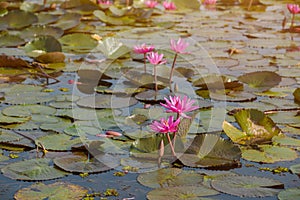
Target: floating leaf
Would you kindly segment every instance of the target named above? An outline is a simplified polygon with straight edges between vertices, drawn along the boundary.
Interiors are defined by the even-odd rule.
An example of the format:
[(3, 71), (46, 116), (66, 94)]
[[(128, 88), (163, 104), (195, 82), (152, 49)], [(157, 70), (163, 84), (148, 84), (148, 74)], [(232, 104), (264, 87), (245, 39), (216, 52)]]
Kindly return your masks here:
[(277, 85), (281, 82), (281, 76), (274, 72), (266, 71), (258, 71), (260, 72), (255, 72), (247, 73), (243, 75), (238, 77), (238, 80), (249, 85), (249, 87), (254, 88), (260, 91), (265, 91)]
[(273, 163), (281, 161), (288, 161), (296, 159), (298, 157), (297, 152), (289, 148), (285, 147), (274, 146), (268, 145), (260, 145), (258, 150), (254, 149), (241, 148), (242, 152), (242, 158), (243, 158), (250, 161), (265, 163)]
[(112, 37), (108, 37), (102, 41), (99, 41), (99, 45), (96, 47), (109, 59), (116, 59), (130, 52), (131, 50), (125, 45), (117, 39)]
[(41, 129), (47, 131), (53, 131), (59, 133), (64, 133), (64, 130), (72, 125), (72, 124), (71, 120), (67, 119), (62, 119), (57, 123), (47, 123), (47, 122), (41, 125), (40, 128)]
[(29, 117), (34, 114), (41, 114), (48, 115), (52, 115), (56, 113), (56, 109), (43, 105), (17, 105), (13, 106), (10, 106), (3, 109), (2, 112), (5, 115), (15, 117)]
[(50, 184), (46, 184), (39, 182), (34, 184), (29, 187), (21, 188), (23, 189), (18, 190), (14, 197), (17, 200), (30, 200), (51, 199), (68, 199), (79, 200), (85, 197), (88, 192), (88, 190), (81, 186), (64, 182), (57, 182)]
[(300, 164), (296, 164), (291, 166), (290, 167), (291, 172), (292, 170), (292, 173), (300, 175)]
[(39, 158), (41, 159), (33, 159), (15, 162), (7, 165), (1, 169), (3, 175), (12, 179), (22, 180), (33, 181), (44, 180), (48, 180), (63, 177), (69, 174), (65, 172), (55, 168), (51, 165), (52, 161), (52, 160), (44, 158)]
[(80, 24), (81, 15), (76, 13), (67, 13), (65, 14), (61, 17), (60, 17), (58, 21), (55, 21), (57, 22), (53, 24), (54, 27), (58, 27), (62, 29), (63, 30), (67, 30), (72, 28)]
[(300, 102), (300, 88), (297, 88), (293, 93), (293, 94), (295, 101)]
[(65, 134), (60, 134), (52, 133), (54, 134), (49, 134), (45, 136), (41, 137), (36, 140), (36, 143), (41, 143), (47, 150), (64, 151), (71, 150), (71, 147), (76, 144), (82, 143), (81, 139), (78, 137), (74, 138)]
[(300, 140), (295, 138), (289, 137), (282, 134), (283, 135), (275, 136), (272, 138), (273, 143), (278, 144), (281, 146), (297, 147), (300, 147)]
[(191, 167), (229, 167), (237, 165), (241, 155), (241, 153), (238, 147), (233, 145), (233, 143), (223, 139), (219, 135), (206, 134), (204, 135), (199, 135), (195, 137), (193, 141), (184, 154), (180, 156), (179, 160), (185, 165)]
[(203, 185), (204, 186), (180, 186), (174, 187), (158, 188), (151, 191), (147, 194), (147, 199), (152, 200), (162, 200), (169, 199), (176, 200), (180, 200), (187, 199), (185, 200), (194, 199), (207, 199), (205, 198), (200, 198), (203, 197), (220, 194), (215, 190), (207, 187)]
[(191, 0), (187, 2), (188, 1), (175, 0), (173, 1), (178, 9), (191, 9), (195, 10), (199, 9), (200, 5), (200, 3), (196, 0)]
[(100, 10), (97, 10), (93, 12), (94, 15), (102, 21), (108, 24), (113, 25), (130, 25), (134, 23), (135, 21), (136, 20), (127, 16), (121, 17), (112, 17), (105, 14), (106, 13)]
[(16, 46), (14, 47), (21, 45), (25, 43), (25, 41), (18, 36), (14, 35), (6, 34), (0, 36), (0, 47), (11, 47)]
[(76, 173), (96, 173), (106, 171), (111, 169), (119, 165), (118, 160), (113, 156), (106, 154), (107, 155), (102, 155), (102, 157), (105, 156), (107, 162), (105, 163), (98, 160), (95, 157), (90, 159), (85, 155), (79, 155), (81, 154), (75, 155), (69, 155), (55, 158), (54, 161), (55, 165), (56, 165), (66, 171)]
[(23, 117), (22, 116), (20, 117), (16, 117), (6, 116), (0, 113), (0, 124), (20, 124), (26, 122), (31, 118), (29, 117), (25, 117), (27, 116)]
[(84, 52), (89, 51), (93, 49), (97, 46), (98, 43), (97, 40), (93, 39), (90, 34), (78, 33), (73, 33), (65, 35), (59, 39), (59, 41), (63, 46), (64, 52), (65, 50), (79, 52)]
[(241, 126), (242, 131), (236, 128), (228, 122), (224, 121), (223, 126), (224, 131), (230, 138), (233, 142), (241, 144), (257, 144), (266, 142), (271, 141), (272, 137), (278, 135), (281, 131), (271, 119), (261, 111), (254, 109), (244, 109), (237, 112), (234, 116), (237, 122)]
[(7, 93), (7, 95), (5, 97), (5, 103), (16, 105), (27, 104), (33, 104), (44, 103), (52, 101), (55, 98), (47, 93), (43, 92), (28, 92), (24, 91), (22, 92), (13, 92)]
[(38, 19), (34, 14), (30, 12), (26, 12), (21, 10), (13, 10), (9, 12), (8, 13), (8, 14), (0, 18), (0, 24), (7, 24), (8, 28), (11, 29), (20, 29), (31, 25), (32, 24), (36, 23), (38, 20)]
[(281, 200), (294, 200), (298, 198), (299, 198), (300, 194), (300, 188), (288, 188), (288, 189), (281, 191), (278, 195), (278, 199)]
[(58, 40), (51, 36), (41, 36), (37, 37), (33, 40), (25, 45), (24, 47), (25, 53), (33, 57), (36, 57), (42, 54), (49, 52), (61, 52), (62, 50), (61, 44), (60, 44)]
[(274, 196), (281, 190), (275, 189), (279, 187), (283, 189), (283, 184), (280, 182), (276, 180), (267, 178), (251, 176), (233, 175), (226, 175), (222, 176), (219, 176), (212, 180), (211, 182), (211, 186), (215, 189), (221, 192), (241, 197), (261, 197)]
[(129, 97), (120, 97), (113, 95), (109, 95), (100, 94), (93, 96), (89, 96), (81, 98), (78, 102), (77, 100), (77, 105), (84, 107), (91, 108), (111, 108), (111, 109), (128, 107), (133, 105), (137, 103), (136, 99)]

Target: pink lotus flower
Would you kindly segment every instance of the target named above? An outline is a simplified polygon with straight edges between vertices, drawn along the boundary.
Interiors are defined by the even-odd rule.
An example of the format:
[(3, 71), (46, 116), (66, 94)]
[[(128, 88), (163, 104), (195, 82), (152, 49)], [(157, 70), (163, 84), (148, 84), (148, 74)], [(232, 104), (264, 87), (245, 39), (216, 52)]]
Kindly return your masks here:
[(164, 55), (162, 54), (157, 53), (159, 52), (150, 52), (147, 56), (147, 58), (151, 64), (156, 65), (162, 64), (166, 63), (166, 59), (165, 61), (163, 58)]
[(208, 5), (215, 5), (217, 1), (218, 0), (204, 0), (203, 4)]
[(177, 131), (177, 127), (180, 122), (180, 118), (178, 118), (175, 122), (173, 116), (170, 116), (167, 121), (165, 118), (161, 118), (160, 121), (161, 122), (155, 121), (150, 125), (150, 128), (154, 131), (158, 133), (170, 133), (175, 132)]
[(155, 0), (147, 0), (145, 3), (145, 5), (149, 8), (155, 8), (158, 4), (159, 3)]
[(290, 13), (295, 14), (300, 13), (300, 9), (299, 5), (295, 4), (287, 4), (287, 7)]
[(138, 54), (145, 54), (154, 50), (155, 49), (153, 45), (151, 45), (147, 46), (144, 42), (142, 45), (138, 46), (138, 45), (134, 47), (134, 52)]
[(176, 10), (176, 7), (174, 2), (165, 1), (164, 0), (163, 5), (166, 10)]
[(168, 109), (166, 112), (173, 112), (178, 114), (178, 116), (180, 116), (191, 119), (189, 118), (192, 118), (188, 116), (184, 113), (189, 112), (195, 110), (199, 108), (199, 106), (194, 106), (192, 105), (196, 102), (195, 101), (190, 99), (186, 96), (182, 97), (184, 98), (182, 99), (178, 96), (171, 97), (170, 95), (169, 99), (165, 98), (166, 104), (161, 103), (162, 106)]
[(171, 48), (171, 49), (177, 53), (186, 54), (190, 53), (189, 52), (185, 52), (185, 50), (189, 45), (190, 44), (186, 42), (182, 39), (180, 37), (176, 43), (176, 41), (172, 39), (170, 40)]

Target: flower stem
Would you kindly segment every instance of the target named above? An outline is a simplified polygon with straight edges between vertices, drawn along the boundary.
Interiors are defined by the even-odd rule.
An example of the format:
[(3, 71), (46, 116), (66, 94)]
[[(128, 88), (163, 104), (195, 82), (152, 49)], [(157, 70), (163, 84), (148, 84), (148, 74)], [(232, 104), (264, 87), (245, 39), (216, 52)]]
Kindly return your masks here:
[(178, 54), (176, 53), (174, 57), (172, 65), (169, 79), (170, 89), (172, 92), (172, 79), (174, 71), (175, 64), (177, 57)]
[[(176, 139), (177, 133), (177, 132), (174, 132), (173, 143), (174, 148), (175, 146)], [(179, 112), (178, 114), (177, 112), (177, 116), (175, 121), (178, 120), (178, 119), (180, 116)], [(178, 132), (178, 127), (177, 130)]]
[(248, 8), (246, 9), (250, 10), (253, 2), (253, 0), (250, 0), (249, 5), (248, 3)]
[(173, 156), (177, 156), (176, 155), (174, 148), (174, 147), (170, 138), (169, 133), (167, 133), (167, 137), (170, 145)]
[(292, 14), (291, 25), (290, 24), (290, 29), (292, 29), (294, 25), (295, 14)]
[(154, 65), (154, 75), (155, 89), (156, 93), (158, 91), (157, 82), (157, 78), (156, 65)]
[(146, 53), (144, 53), (144, 71), (146, 74)]

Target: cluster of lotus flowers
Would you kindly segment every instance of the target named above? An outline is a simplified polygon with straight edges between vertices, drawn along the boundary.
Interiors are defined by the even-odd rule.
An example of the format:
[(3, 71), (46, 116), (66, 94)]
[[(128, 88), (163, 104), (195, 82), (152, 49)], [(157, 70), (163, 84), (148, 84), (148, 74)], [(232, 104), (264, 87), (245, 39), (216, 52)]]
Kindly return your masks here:
[[(177, 115), (176, 119), (175, 120), (173, 116), (169, 116), (166, 120), (165, 118), (161, 118), (160, 121), (154, 121), (150, 126), (150, 127), (153, 131), (157, 133), (166, 134), (173, 155), (176, 156), (175, 149), (174, 149), (176, 137), (176, 133), (178, 130), (178, 126), (180, 122), (181, 118), (190, 118), (188, 119), (192, 118), (185, 113), (187, 113), (195, 110), (199, 108), (198, 106), (193, 105), (196, 101), (191, 99), (186, 96), (184, 96), (181, 100), (181, 96), (170, 96), (169, 99), (165, 98), (164, 99), (166, 103), (160, 103), (160, 106), (161, 105), (167, 109), (166, 112), (171, 113), (176, 113)], [(163, 140), (161, 140), (160, 151), (160, 156), (162, 156), (164, 147)], [(171, 142), (170, 133), (173, 133), (173, 139)]]
[(296, 14), (300, 13), (300, 9), (299, 5), (295, 4), (287, 4), (287, 8), (292, 15), (291, 25), (290, 27), (291, 29), (294, 25), (294, 21), (295, 17)]
[[(152, 45), (141, 44), (143, 45), (138, 45), (134, 47), (134, 52), (138, 54), (144, 54), (144, 70), (146, 74), (146, 59), (152, 64), (154, 65), (154, 75), (155, 89), (157, 92), (157, 79), (156, 66), (159, 65), (164, 64), (167, 62), (164, 58), (163, 59), (164, 55), (163, 53), (159, 54), (159, 53), (154, 51), (155, 47)], [(171, 50), (175, 52), (175, 57), (174, 55), (173, 63), (171, 68), (169, 80), (170, 82), (170, 90), (172, 90), (171, 86), (172, 82), (172, 80), (175, 64), (178, 54), (186, 54), (190, 53), (185, 51), (186, 49), (189, 45), (190, 44), (186, 42), (181, 38), (180, 38), (176, 41), (172, 39), (170, 40)]]

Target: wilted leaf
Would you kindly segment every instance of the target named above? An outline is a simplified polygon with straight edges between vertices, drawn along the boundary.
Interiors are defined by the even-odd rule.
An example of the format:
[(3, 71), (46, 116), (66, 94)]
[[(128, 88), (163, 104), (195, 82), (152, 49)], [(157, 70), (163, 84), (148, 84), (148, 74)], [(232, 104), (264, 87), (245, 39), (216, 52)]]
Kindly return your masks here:
[(237, 112), (234, 116), (242, 131), (239, 130), (232, 125), (225, 121), (224, 120), (223, 127), (225, 132), (230, 138), (233, 142), (241, 144), (257, 144), (261, 143), (270, 142), (273, 136), (278, 135), (281, 131), (272, 120), (271, 118), (270, 118), (262, 112), (258, 110), (254, 109), (244, 109)]

